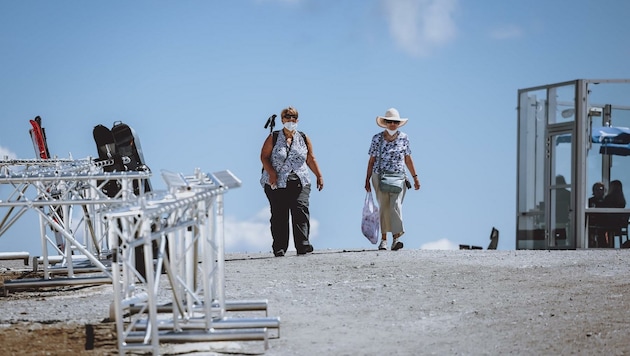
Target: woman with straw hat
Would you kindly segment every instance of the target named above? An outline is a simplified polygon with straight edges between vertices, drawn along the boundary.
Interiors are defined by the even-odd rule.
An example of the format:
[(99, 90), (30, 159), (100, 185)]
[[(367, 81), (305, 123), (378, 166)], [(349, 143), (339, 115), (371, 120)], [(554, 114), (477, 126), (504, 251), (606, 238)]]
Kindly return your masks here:
[(400, 239), (404, 232), (402, 214), (402, 205), (407, 188), (411, 188), (410, 184), (405, 185), (400, 192), (396, 193), (382, 191), (379, 186), (379, 180), (380, 174), (386, 171), (406, 174), (405, 165), (409, 171), (414, 182), (414, 190), (420, 189), (420, 184), (411, 155), (408, 135), (398, 129), (407, 123), (408, 118), (401, 118), (397, 109), (391, 108), (386, 111), (385, 116), (377, 116), (376, 121), (377, 125), (385, 130), (376, 134), (372, 138), (369, 150), (369, 158), (365, 183), (366, 192), (371, 192), (371, 187), (374, 186), (377, 200), (379, 204), (381, 232), (381, 241), (379, 245), (379, 250), (387, 250), (387, 232), (392, 233), (393, 241), (391, 247), (393, 251), (401, 249), (403, 245)]

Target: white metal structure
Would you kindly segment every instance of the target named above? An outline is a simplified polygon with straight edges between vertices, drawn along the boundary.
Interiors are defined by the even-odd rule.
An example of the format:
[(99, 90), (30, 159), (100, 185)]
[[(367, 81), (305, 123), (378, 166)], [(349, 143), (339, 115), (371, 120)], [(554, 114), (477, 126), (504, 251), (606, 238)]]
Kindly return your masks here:
[[(102, 167), (112, 163), (108, 161), (96, 162), (89, 157), (85, 159), (58, 159), (4, 160), (0, 161), (0, 186), (2, 190), (0, 209), (4, 213), (0, 222), (0, 238), (26, 213), (33, 212), (39, 217), (39, 224), (42, 253), (43, 279), (25, 279), (5, 282), (5, 291), (24, 287), (79, 284), (110, 283), (111, 277), (107, 261), (109, 250), (102, 224), (98, 223), (95, 217), (107, 209), (120, 205), (129, 200), (137, 199), (132, 190), (133, 182), (150, 178), (151, 172), (124, 172), (104, 173)], [(117, 197), (111, 198), (102, 193), (101, 189), (109, 180), (115, 180), (121, 183), (121, 189)], [(78, 278), (77, 272), (100, 272), (100, 275)], [(81, 209), (77, 214), (81, 217), (75, 221), (73, 212), (75, 208)], [(37, 269), (39, 257), (34, 257), (32, 266)], [(58, 275), (68, 275), (64, 278), (58, 278)]]
[[(225, 315), (228, 308), (225, 298), (224, 281), (223, 193), (228, 189), (240, 186), (240, 181), (228, 171), (205, 175), (198, 171), (192, 176), (187, 177), (163, 171), (163, 176), (169, 187), (168, 192), (143, 197), (136, 202), (109, 211), (102, 216), (107, 224), (110, 244), (114, 247), (115, 259), (112, 264), (114, 292), (114, 313), (116, 317), (119, 350), (121, 354), (130, 351), (159, 353), (160, 342), (184, 342), (230, 340), (263, 340), (267, 348), (268, 329), (279, 329), (279, 319), (267, 317), (253, 318), (230, 318)], [(138, 264), (139, 256), (134, 256), (139, 250), (142, 246), (144, 265)], [(253, 306), (260, 303), (253, 301)]]
[[(270, 330), (276, 331), (273, 336), (279, 337), (279, 317), (227, 317), (226, 311), (268, 310), (266, 300), (225, 301), (224, 278), (223, 193), (240, 186), (241, 182), (229, 170), (208, 174), (197, 171), (190, 176), (164, 171), (162, 175), (169, 189), (134, 195), (134, 186), (142, 186), (139, 182), (151, 177), (150, 171), (105, 173), (102, 168), (110, 162), (98, 162), (88, 159), (0, 160), (0, 186), (3, 192), (0, 209), (6, 213), (0, 222), (0, 237), (30, 210), (39, 216), (44, 279), (5, 281), (5, 289), (34, 288), (42, 286), (112, 283), (114, 294), (111, 313), (116, 322), (119, 352), (137, 351), (158, 354), (160, 343), (230, 340), (240, 341), (262, 340), (266, 349)], [(110, 199), (101, 189), (111, 180), (119, 181), (120, 193)], [(58, 248), (59, 239), (48, 235), (51, 231), (63, 237), (63, 248)], [(73, 221), (73, 208), (79, 208), (81, 215), (77, 222)], [(78, 277), (77, 272), (89, 272), (89, 277)], [(57, 255), (48, 256), (50, 245)], [(39, 257), (32, 261), (37, 267)]]

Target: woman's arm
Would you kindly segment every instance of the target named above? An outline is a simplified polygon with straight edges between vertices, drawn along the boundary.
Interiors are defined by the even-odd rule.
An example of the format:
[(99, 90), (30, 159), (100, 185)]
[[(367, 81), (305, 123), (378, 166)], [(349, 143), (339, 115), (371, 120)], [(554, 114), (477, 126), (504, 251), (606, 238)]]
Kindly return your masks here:
[(372, 172), (376, 157), (372, 156), (371, 155), (368, 161), (366, 176), (365, 183), (365, 188), (367, 192), (371, 192), (371, 188), (370, 179), (372, 175)]
[(405, 163), (408, 169), (411, 174), (414, 181), (414, 189), (419, 191), (420, 187), (420, 182), (416, 172), (413, 160), (411, 156), (412, 155), (406, 155), (405, 158)]
[(305, 136), (306, 145), (308, 149), (306, 163), (307, 165), (316, 176), (317, 183), (317, 188), (320, 192), (324, 186), (323, 177), (322, 175), (314, 154), (311, 141), (309, 137)]
[(273, 148), (272, 139), (272, 133), (267, 138), (263, 144), (260, 157), (262, 162), (263, 168), (269, 175), (269, 185), (273, 186), (277, 185), (277, 173), (273, 167), (271, 160), (271, 156)]

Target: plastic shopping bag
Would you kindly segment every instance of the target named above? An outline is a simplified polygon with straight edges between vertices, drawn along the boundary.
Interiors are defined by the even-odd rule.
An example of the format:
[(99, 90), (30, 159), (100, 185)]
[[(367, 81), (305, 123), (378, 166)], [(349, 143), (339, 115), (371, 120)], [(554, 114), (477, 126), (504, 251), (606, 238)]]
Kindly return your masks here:
[(374, 203), (373, 196), (372, 192), (367, 192), (363, 209), (362, 224), (361, 226), (363, 235), (373, 244), (375, 244), (378, 242), (380, 226), (380, 218), (379, 211), (378, 207)]

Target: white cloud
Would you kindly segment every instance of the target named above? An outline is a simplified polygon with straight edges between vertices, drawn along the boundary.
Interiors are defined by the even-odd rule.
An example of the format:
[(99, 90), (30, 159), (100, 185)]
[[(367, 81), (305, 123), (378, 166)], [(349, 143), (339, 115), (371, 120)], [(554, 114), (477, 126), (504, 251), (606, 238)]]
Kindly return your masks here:
[(17, 155), (8, 149), (4, 147), (0, 146), (0, 159), (4, 160), (5, 158), (5, 157), (9, 159), (13, 159), (17, 158)]
[(447, 239), (444, 239), (444, 238), (439, 240), (426, 243), (422, 245), (421, 244), (421, 249), (430, 250), (457, 250), (459, 249), (459, 245), (453, 243)]
[(425, 56), (430, 54), (434, 48), (444, 45), (455, 38), (457, 30), (453, 15), (457, 7), (457, 0), (383, 0), (390, 31), (397, 45), (407, 52), (415, 56)]
[(516, 38), (522, 36), (523, 30), (519, 26), (513, 25), (507, 25), (495, 29), (490, 32), (491, 39), (492, 38), (501, 40), (506, 39)]
[[(244, 221), (239, 221), (230, 216), (226, 216), (224, 220), (225, 252), (267, 252), (271, 251), (272, 239), (270, 229), (270, 211), (267, 206), (258, 212), (255, 216), (248, 220)], [(318, 233), (319, 222), (311, 217), (311, 231), (309, 237), (311, 241), (315, 239)], [(287, 251), (294, 251), (292, 229), (290, 229), (289, 247)]]
[(224, 220), (225, 250), (232, 252), (248, 252), (271, 251), (271, 236), (269, 228), (269, 209), (266, 207), (266, 211), (262, 210), (254, 217), (247, 221), (237, 221), (233, 216), (226, 216)]

